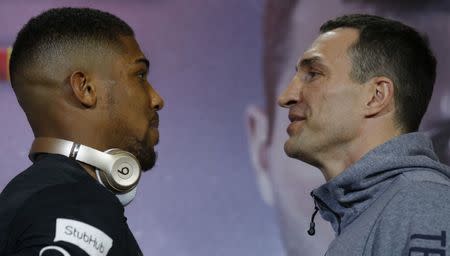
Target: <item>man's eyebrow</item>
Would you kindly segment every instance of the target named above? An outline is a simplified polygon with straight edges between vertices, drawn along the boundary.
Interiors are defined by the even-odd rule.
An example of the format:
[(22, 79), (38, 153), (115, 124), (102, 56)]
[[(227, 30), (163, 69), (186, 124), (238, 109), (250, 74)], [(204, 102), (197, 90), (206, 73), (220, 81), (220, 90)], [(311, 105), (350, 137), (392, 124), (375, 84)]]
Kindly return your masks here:
[(321, 64), (319, 65), (324, 66), (322, 62), (323, 62), (321, 57), (317, 56), (316, 56), (309, 58), (305, 58), (300, 61), (296, 66), (296, 71), (300, 70), (303, 67), (310, 67), (315, 64)]
[(146, 58), (144, 57), (140, 57), (142, 58), (139, 58), (135, 60), (135, 64), (139, 64), (142, 63), (147, 66), (146, 67), (148, 70), (150, 66), (150, 61)]

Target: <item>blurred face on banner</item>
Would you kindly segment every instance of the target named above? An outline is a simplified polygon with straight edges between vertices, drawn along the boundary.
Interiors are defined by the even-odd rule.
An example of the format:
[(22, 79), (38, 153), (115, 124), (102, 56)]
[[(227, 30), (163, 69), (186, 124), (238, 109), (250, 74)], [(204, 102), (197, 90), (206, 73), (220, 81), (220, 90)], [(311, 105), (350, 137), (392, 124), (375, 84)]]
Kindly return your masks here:
[[(270, 112), (251, 105), (247, 111), (247, 124), (251, 159), (256, 173), (257, 181), (263, 200), (276, 209), (280, 228), (280, 234), (285, 248), (288, 255), (323, 255), (334, 235), (329, 224), (320, 220), (316, 225), (316, 235), (312, 237), (307, 234), (310, 219), (314, 209), (314, 204), (310, 194), (311, 190), (326, 182), (323, 176), (318, 169), (295, 159), (288, 158), (284, 151), (284, 144), (288, 137), (286, 130), (289, 124), (288, 111), (276, 106), (274, 99), (269, 106), (274, 108), (272, 118)], [(344, 3), (340, 0), (302, 0), (297, 4), (291, 15), (290, 26), (286, 40), (281, 51), (284, 56), (281, 60), (274, 95), (268, 95), (276, 99), (291, 81), (295, 73), (295, 66), (302, 53), (309, 48), (311, 44), (319, 35), (319, 28), (322, 23), (329, 19), (345, 13), (370, 13), (402, 20), (429, 36), (430, 42), (438, 60), (437, 80), (435, 86), (432, 101), (422, 124), (423, 130), (432, 130), (435, 137), (440, 136), (438, 140), (442, 145), (438, 153), (444, 161), (449, 159), (450, 111), (450, 86), (445, 86), (450, 80), (450, 72), (446, 72), (445, 67), (450, 67), (450, 19), (448, 13), (425, 13), (418, 16), (416, 12), (410, 15), (400, 15), (387, 11), (375, 11), (374, 6), (357, 4)], [(447, 156), (446, 160), (440, 155)]]
[[(260, 192), (265, 202), (274, 207), (276, 211), (280, 228), (280, 234), (285, 248), (288, 255), (323, 255), (329, 243), (334, 237), (330, 226), (321, 220), (316, 223), (316, 234), (313, 238), (307, 234), (311, 215), (314, 209), (314, 204), (310, 194), (311, 190), (325, 182), (324, 177), (318, 169), (303, 162), (287, 157), (283, 148), (288, 137), (286, 130), (289, 123), (287, 110), (276, 106), (276, 99), (290, 82), (295, 74), (295, 66), (300, 56), (311, 44), (318, 35), (319, 27), (327, 17), (333, 17), (345, 11), (339, 0), (330, 1), (324, 0), (317, 1), (300, 1), (292, 12), (286, 41), (282, 49), (283, 60), (280, 64), (274, 95), (269, 95), (274, 99), (270, 107), (274, 108), (273, 117), (269, 118), (267, 111), (262, 110), (254, 106), (250, 106), (247, 112), (248, 118), (250, 153), (256, 174)], [(274, 120), (272, 124), (268, 123), (270, 119)], [(328, 8), (321, 8), (325, 3)]]
[(421, 129), (427, 133), (431, 138), (436, 152), (441, 161), (450, 166), (450, 72), (448, 72), (450, 65), (450, 9), (444, 12), (427, 13), (412, 15), (404, 15), (405, 21), (415, 26), (420, 31), (427, 34), (429, 39), (430, 45), (434, 52), (437, 59), (437, 75), (432, 98), (427, 111), (422, 122)]

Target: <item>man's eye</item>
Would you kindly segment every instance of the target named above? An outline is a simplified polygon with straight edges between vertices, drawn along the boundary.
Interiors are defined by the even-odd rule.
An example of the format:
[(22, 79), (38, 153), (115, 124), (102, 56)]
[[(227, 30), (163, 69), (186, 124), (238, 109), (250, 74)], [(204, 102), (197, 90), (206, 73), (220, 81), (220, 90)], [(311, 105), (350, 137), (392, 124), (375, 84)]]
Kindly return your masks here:
[(306, 82), (313, 80), (315, 78), (321, 74), (319, 72), (311, 71), (307, 71), (309, 72), (305, 72), (302, 77), (302, 80)]
[(146, 72), (139, 72), (137, 75), (138, 78), (142, 80), (146, 80), (146, 76), (147, 76)]

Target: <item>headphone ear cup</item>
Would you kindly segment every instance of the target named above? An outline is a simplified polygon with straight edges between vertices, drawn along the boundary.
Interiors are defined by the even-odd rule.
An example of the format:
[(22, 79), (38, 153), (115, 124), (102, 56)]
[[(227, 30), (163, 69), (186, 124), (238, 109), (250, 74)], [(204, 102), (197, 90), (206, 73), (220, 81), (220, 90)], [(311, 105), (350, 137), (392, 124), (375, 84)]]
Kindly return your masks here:
[(110, 149), (104, 152), (111, 155), (112, 155), (114, 160), (113, 161), (111, 170), (99, 170), (98, 175), (101, 181), (106, 187), (114, 192), (121, 193), (126, 193), (130, 191), (137, 186), (141, 175), (141, 168), (139, 163), (135, 156), (128, 152), (118, 149)]

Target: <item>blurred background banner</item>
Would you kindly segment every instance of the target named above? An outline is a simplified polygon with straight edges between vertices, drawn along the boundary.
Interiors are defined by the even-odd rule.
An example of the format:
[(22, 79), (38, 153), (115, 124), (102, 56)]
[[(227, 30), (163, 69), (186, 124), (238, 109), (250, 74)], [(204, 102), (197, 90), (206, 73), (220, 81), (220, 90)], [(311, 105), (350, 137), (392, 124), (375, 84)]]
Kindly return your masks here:
[(1, 164), (0, 189), (4, 187), (10, 179), (30, 165), (27, 155), (33, 137), (25, 116), (18, 104), (8, 81), (7, 64), (9, 47), (13, 44), (16, 34), (29, 19), (50, 8), (64, 6), (97, 8), (115, 14), (130, 24), (143, 51), (151, 61), (149, 80), (165, 100), (166, 106), (160, 113), (160, 142), (157, 148), (159, 155), (155, 168), (143, 176), (134, 202), (125, 209), (128, 222), (145, 255), (245, 256), (312, 255), (323, 255), (333, 235), (328, 224), (318, 221), (316, 237), (308, 237), (306, 233), (314, 206), (309, 194), (310, 190), (325, 181), (319, 171), (298, 161), (286, 158), (283, 149), (288, 121), (286, 110), (276, 107), (276, 97), (294, 75), (296, 62), (318, 34), (319, 26), (327, 20), (341, 14), (359, 12), (372, 13), (402, 20), (427, 34), (438, 60), (438, 74), (434, 95), (422, 127), (434, 139), (442, 161), (450, 161), (449, 145), (450, 125), (450, 71), (450, 19), (447, 1), (319, 0), (190, 0), (112, 1), (52, 0), (5, 0), (0, 2), (0, 110), (1, 127), (0, 160)]
[(9, 79), (9, 60), (12, 48), (8, 47), (9, 48), (0, 47), (0, 81), (8, 81)]

